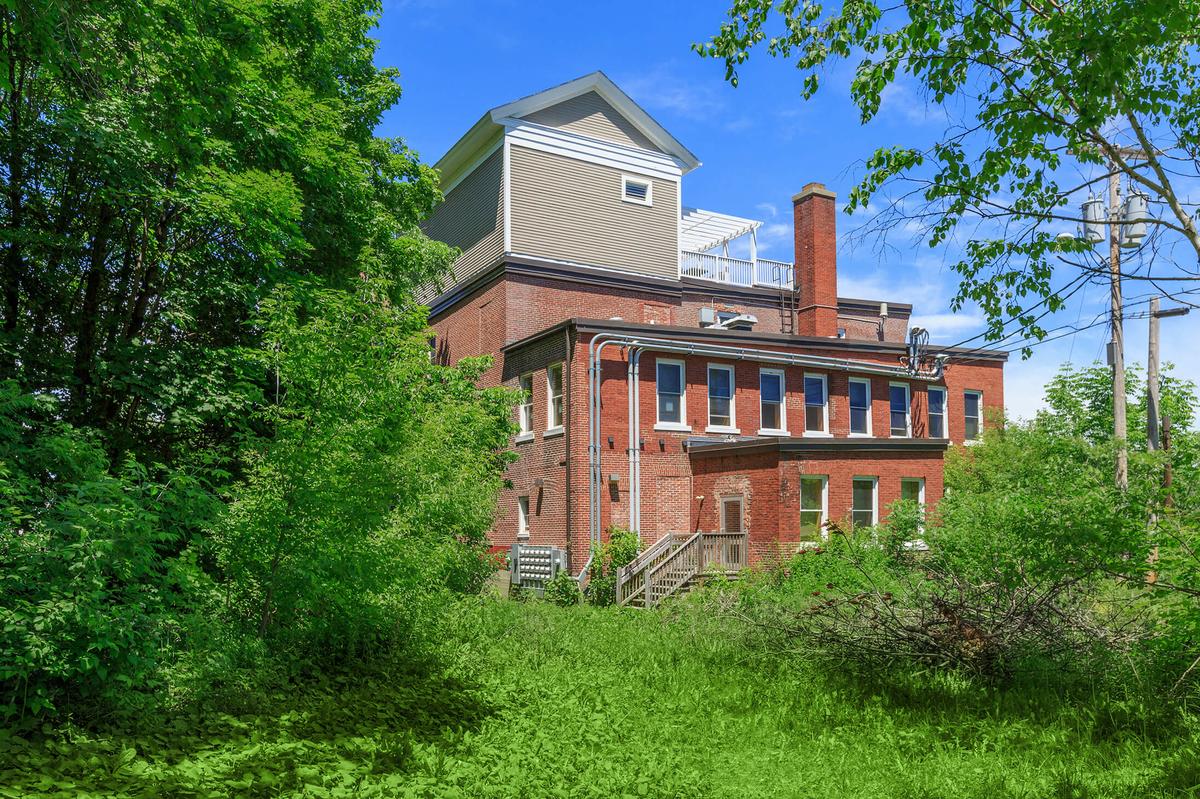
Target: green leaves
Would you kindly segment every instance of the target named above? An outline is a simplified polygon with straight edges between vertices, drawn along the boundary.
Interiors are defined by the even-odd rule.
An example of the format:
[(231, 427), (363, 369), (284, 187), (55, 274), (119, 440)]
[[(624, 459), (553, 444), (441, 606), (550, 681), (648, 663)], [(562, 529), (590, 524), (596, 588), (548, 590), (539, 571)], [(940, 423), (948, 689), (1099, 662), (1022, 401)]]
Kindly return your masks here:
[(420, 637), (416, 619), (439, 591), (476, 591), (489, 570), (483, 550), (485, 532), (490, 526), (511, 424), (511, 397), (503, 390), (480, 390), (473, 385), (482, 364), (444, 367), (431, 362), (423, 308), (392, 304), (393, 287), (381, 279), (361, 280), (349, 291), (326, 288), (314, 280), (280, 286), (262, 305), (263, 348), (250, 352), (279, 386), (258, 417), (272, 432), (248, 450), (248, 478), (234, 490), (230, 512), (215, 533), (231, 619), (282, 648), (295, 647), (309, 657), (330, 658)]
[[(848, 213), (863, 208), (880, 194), (890, 210), (876, 221), (882, 235), (900, 219), (917, 220), (930, 247), (955, 246), (960, 285), (953, 308), (976, 302), (986, 315), (988, 339), (1045, 337), (1039, 309), (1056, 310), (1064, 272), (1083, 280), (1096, 271), (1083, 255), (1090, 247), (1070, 249), (1081, 258), (1063, 259), (1055, 238), (1079, 222), (1078, 205), (1104, 178), (1088, 166), (1109, 162), (1135, 189), (1148, 193), (1158, 208), (1150, 225), (1161, 237), (1179, 237), (1200, 257), (1200, 234), (1192, 221), (1198, 210), (1187, 188), (1200, 177), (1196, 131), (1200, 129), (1200, 56), (1193, 33), (1200, 6), (1196, 0), (1161, 3), (974, 3), (957, 0), (913, 0), (890, 6), (858, 0), (827, 8), (811, 0), (743, 0), (734, 3), (716, 36), (693, 49), (703, 57), (725, 60), (727, 79), (737, 84), (737, 68), (763, 40), (770, 56), (792, 59), (802, 76), (802, 97), (814, 95), (820, 74), (844, 58), (854, 63), (849, 92), (865, 124), (877, 115), (887, 89), (898, 86), (964, 113), (917, 151), (883, 147), (870, 157), (860, 184), (851, 191)], [(1124, 270), (1142, 279), (1176, 268), (1183, 277), (1195, 275), (1187, 263), (1155, 264), (1153, 248)], [(1131, 147), (1150, 155), (1128, 156)]]

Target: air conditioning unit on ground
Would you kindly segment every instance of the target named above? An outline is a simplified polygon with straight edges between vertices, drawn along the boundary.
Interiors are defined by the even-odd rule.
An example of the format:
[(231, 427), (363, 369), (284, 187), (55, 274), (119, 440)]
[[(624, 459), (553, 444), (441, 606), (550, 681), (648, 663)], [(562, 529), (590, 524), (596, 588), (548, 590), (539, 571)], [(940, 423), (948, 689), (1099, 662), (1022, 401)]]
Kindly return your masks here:
[(540, 595), (544, 590), (546, 584), (557, 575), (559, 571), (567, 568), (567, 554), (565, 550), (551, 546), (516, 543), (511, 547), (510, 558), (511, 582), (515, 586), (534, 591)]

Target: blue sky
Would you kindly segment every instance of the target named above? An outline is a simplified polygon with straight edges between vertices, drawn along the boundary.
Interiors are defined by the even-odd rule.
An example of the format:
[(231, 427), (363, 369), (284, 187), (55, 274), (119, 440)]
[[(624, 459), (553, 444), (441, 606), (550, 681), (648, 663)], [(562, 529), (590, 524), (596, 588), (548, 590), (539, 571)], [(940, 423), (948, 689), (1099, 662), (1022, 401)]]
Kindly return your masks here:
[[(861, 162), (877, 147), (895, 145), (928, 146), (944, 128), (946, 111), (929, 105), (907, 84), (890, 90), (876, 119), (863, 127), (848, 94), (849, 67), (828, 74), (816, 99), (802, 100), (800, 74), (788, 63), (757, 53), (740, 71), (742, 84), (735, 90), (724, 81), (723, 63), (696, 57), (689, 45), (709, 39), (722, 21), (729, 1), (564, 3), (385, 0), (377, 64), (399, 67), (405, 96), (384, 118), (379, 134), (403, 137), (429, 164), (435, 161), (488, 109), (600, 68), (699, 157), (704, 164), (684, 178), (683, 204), (764, 220), (758, 243), (762, 255), (791, 261), (790, 197), (809, 181), (820, 181), (844, 198), (862, 172)], [(901, 227), (880, 240), (849, 246), (846, 234), (864, 219), (839, 215), (839, 294), (913, 303), (915, 324), (929, 328), (936, 343), (954, 344), (982, 332), (978, 310), (949, 311), (958, 278), (951, 268), (957, 257), (953, 247), (931, 249)], [(1081, 365), (1103, 358), (1108, 328), (1100, 326), (1038, 346), (1029, 361), (1014, 352), (1006, 371), (1006, 404), (1011, 415), (1029, 416), (1040, 406), (1044, 381), (1068, 360)], [(1163, 320), (1163, 360), (1176, 362), (1178, 374), (1200, 381), (1200, 361), (1190, 348), (1200, 336), (1200, 310), (1188, 317)], [(1094, 284), (1072, 296), (1064, 310), (1043, 322), (1047, 327), (1091, 321), (1107, 307), (1107, 289)], [(1145, 364), (1146, 320), (1133, 318), (1126, 322), (1127, 361)], [(1130, 285), (1125, 294), (1143, 303), (1130, 308), (1131, 314), (1145, 309), (1143, 285)]]

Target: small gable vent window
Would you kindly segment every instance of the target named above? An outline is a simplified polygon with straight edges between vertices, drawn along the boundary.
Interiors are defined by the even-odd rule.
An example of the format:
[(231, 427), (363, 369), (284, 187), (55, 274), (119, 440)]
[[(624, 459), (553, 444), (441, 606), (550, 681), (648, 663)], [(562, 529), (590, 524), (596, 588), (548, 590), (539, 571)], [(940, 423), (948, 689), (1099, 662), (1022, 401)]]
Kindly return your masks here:
[(651, 181), (630, 176), (622, 176), (622, 183), (623, 201), (646, 205), (652, 205), (652, 185)]

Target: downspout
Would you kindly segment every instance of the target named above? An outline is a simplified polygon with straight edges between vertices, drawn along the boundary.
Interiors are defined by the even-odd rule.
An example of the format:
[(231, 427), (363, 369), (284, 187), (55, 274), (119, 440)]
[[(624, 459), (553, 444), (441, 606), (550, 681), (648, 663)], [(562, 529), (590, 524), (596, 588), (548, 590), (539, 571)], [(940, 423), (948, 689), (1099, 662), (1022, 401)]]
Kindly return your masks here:
[(588, 375), (589, 427), (588, 457), (589, 461), (589, 558), (577, 578), (582, 585), (592, 557), (591, 549), (600, 541), (600, 516), (599, 499), (602, 483), (600, 460), (601, 404), (600, 399), (600, 361), (605, 347), (611, 344), (623, 343), (629, 336), (614, 334), (595, 334), (589, 341)]
[(571, 491), (572, 459), (572, 419), (574, 408), (572, 399), (574, 343), (571, 326), (569, 324), (564, 330), (564, 352), (565, 356), (564, 375), (564, 395), (565, 412), (564, 448), (565, 472), (564, 476), (566, 540), (569, 552), (572, 544), (572, 495)]

